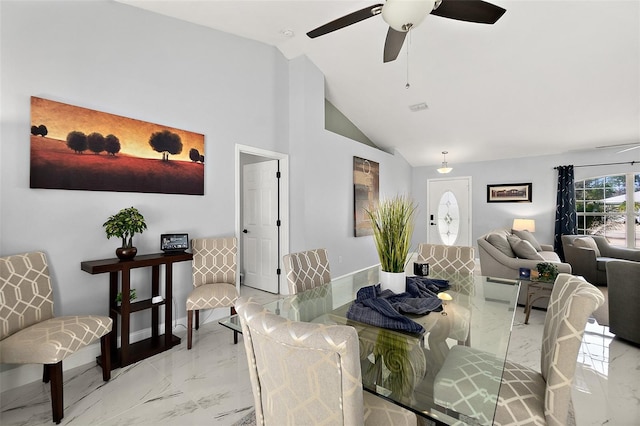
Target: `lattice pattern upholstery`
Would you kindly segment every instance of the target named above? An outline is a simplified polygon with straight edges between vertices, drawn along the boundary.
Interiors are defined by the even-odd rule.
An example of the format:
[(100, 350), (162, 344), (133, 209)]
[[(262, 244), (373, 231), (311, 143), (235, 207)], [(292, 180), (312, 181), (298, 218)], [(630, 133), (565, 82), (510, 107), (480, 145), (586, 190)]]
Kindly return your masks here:
[(212, 309), (212, 308), (232, 306), (238, 296), (236, 288), (237, 240), (234, 236), (225, 238), (215, 238), (193, 239), (191, 245), (193, 256), (192, 268), (193, 272), (193, 283), (194, 289), (187, 299), (186, 306), (187, 310)]
[[(541, 373), (507, 361), (502, 378), (497, 408), (493, 425), (565, 425), (573, 419), (571, 409), (571, 390), (577, 357), (588, 318), (605, 301), (602, 292), (582, 278), (560, 273), (554, 284), (546, 316), (542, 342)], [(490, 365), (499, 365), (500, 361), (488, 354), (467, 347), (457, 346), (450, 351), (456, 356), (448, 357), (436, 378), (434, 392), (437, 403), (472, 417), (484, 419), (485, 414), (471, 407), (470, 399), (483, 394), (488, 398), (491, 394), (489, 383), (493, 383), (499, 378), (499, 374), (491, 370)], [(479, 370), (467, 370), (468, 366), (482, 365)], [(487, 371), (486, 375), (478, 374), (482, 370)]]
[(2, 296), (0, 308), (0, 341), (16, 332), (37, 323), (53, 317), (53, 296), (49, 276), (49, 270), (44, 253), (31, 253), (7, 257), (0, 259), (2, 286), (0, 290)]
[(589, 317), (596, 309), (604, 303), (604, 296), (600, 290), (587, 282), (583, 278), (565, 274), (559, 274), (554, 284), (550, 301), (545, 319), (541, 356), (541, 373), (547, 384), (545, 402), (545, 415), (549, 424), (562, 425), (566, 423), (566, 417), (571, 399), (571, 388), (576, 366), (576, 361), (581, 344), (586, 324)]
[(416, 424), (416, 415), (372, 395), (364, 397), (362, 388), (358, 336), (354, 328), (349, 326), (306, 323), (288, 320), (267, 311), (260, 305), (240, 297), (237, 302), (237, 310), (240, 316), (254, 397), (257, 425), (314, 425), (318, 424), (347, 425), (363, 424), (365, 417), (364, 401), (367, 401), (367, 424)]
[(33, 325), (5, 339), (0, 342), (0, 362), (26, 364), (32, 363), (37, 364), (54, 364), (63, 360), (83, 347), (92, 343), (111, 331), (112, 321), (110, 317), (96, 316), (64, 316), (50, 319)]
[(312, 250), (288, 254), (283, 257), (284, 269), (287, 278), (290, 295), (300, 292), (325, 284), (331, 281), (330, 268), (326, 249), (316, 249)]
[[(231, 314), (235, 313), (233, 307), (238, 295), (236, 284), (237, 252), (237, 239), (233, 237), (224, 237), (220, 238), (212, 238), (192, 239), (191, 246), (193, 255), (192, 270), (194, 290), (190, 293), (186, 300), (187, 318), (187, 348), (192, 349), (193, 314), (195, 310), (196, 315), (195, 328), (199, 329), (199, 317), (198, 313), (200, 309), (212, 309), (222, 307), (231, 307)], [(237, 332), (234, 332), (234, 342), (237, 343)]]
[(63, 417), (62, 386), (62, 360), (98, 339), (102, 339), (103, 377), (105, 381), (110, 379), (110, 358), (108, 358), (107, 340), (112, 328), (112, 319), (104, 316), (75, 316), (53, 317), (53, 296), (47, 260), (43, 252), (32, 252), (0, 258), (0, 363), (22, 364), (35, 363), (45, 365), (45, 381), (49, 380), (48, 372), (52, 370), (51, 383), (53, 420), (58, 424)]
[(475, 268), (474, 251), (474, 247), (460, 246), (453, 246), (429, 244), (421, 243), (418, 249), (418, 262), (429, 262), (430, 271), (439, 272), (437, 271), (458, 272), (473, 272)]

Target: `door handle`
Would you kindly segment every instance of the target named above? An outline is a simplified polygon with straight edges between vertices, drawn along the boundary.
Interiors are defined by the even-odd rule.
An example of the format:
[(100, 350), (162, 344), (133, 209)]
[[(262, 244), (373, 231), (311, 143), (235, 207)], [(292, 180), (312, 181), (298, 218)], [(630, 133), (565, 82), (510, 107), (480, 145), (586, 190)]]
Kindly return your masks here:
[(243, 229), (243, 231), (242, 232), (246, 234), (247, 232), (248, 234), (248, 230), (247, 229)]

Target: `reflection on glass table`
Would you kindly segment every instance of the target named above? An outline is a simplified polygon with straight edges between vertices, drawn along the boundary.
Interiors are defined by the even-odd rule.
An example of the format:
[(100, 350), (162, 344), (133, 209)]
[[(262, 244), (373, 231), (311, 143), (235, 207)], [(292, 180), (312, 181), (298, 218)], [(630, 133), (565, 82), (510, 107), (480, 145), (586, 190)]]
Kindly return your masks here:
[[(506, 356), (520, 283), (513, 280), (497, 279), (470, 274), (440, 272), (428, 277), (449, 280), (450, 288), (446, 291), (453, 300), (447, 301), (444, 312), (432, 312), (425, 316), (406, 315), (424, 327), (425, 333), (415, 334), (381, 328), (348, 319), (346, 314), (360, 288), (378, 283), (378, 265), (331, 280), (329, 284), (304, 292), (282, 298), (264, 305), (269, 310), (283, 317), (296, 321), (349, 325), (358, 330), (363, 388), (441, 424), (451, 424), (461, 420), (471, 424), (490, 424), (495, 411), (502, 369), (500, 362), (485, 373), (496, 379), (489, 381), (482, 401), (469, 412), (458, 412), (447, 407), (452, 405), (444, 398), (434, 394), (434, 385), (438, 371), (454, 345), (465, 345), (483, 351), (504, 362)], [(232, 329), (242, 331), (237, 315), (220, 320), (221, 324)]]

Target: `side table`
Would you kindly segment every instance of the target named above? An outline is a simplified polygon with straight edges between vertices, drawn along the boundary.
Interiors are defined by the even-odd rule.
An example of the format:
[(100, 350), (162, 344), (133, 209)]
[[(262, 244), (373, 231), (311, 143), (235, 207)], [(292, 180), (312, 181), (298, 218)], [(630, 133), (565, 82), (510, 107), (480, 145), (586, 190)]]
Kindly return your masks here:
[(526, 302), (524, 310), (525, 315), (525, 319), (524, 324), (528, 324), (529, 316), (534, 302), (541, 298), (546, 298), (550, 297), (551, 293), (554, 283), (546, 281), (528, 281)]
[[(87, 261), (81, 262), (81, 269), (91, 274), (109, 273), (109, 314), (113, 321), (114, 335), (111, 340), (111, 349), (112, 369), (126, 366), (169, 349), (180, 343), (180, 338), (172, 334), (172, 311), (171, 307), (172, 295), (172, 267), (174, 263), (192, 260), (192, 253), (183, 253), (167, 255), (163, 253), (140, 255), (131, 260), (121, 260), (117, 258)], [(161, 265), (165, 266), (165, 300), (158, 303), (152, 303), (152, 299), (131, 302), (129, 297), (130, 291), (130, 273), (132, 269), (144, 267), (152, 267), (151, 288), (152, 297), (159, 295), (159, 278)], [(152, 337), (130, 344), (130, 315), (141, 310), (152, 309)], [(164, 305), (165, 323), (165, 331), (164, 335), (159, 334), (159, 307)], [(118, 350), (117, 345), (118, 316), (121, 316), (120, 330), (121, 344)], [(120, 307), (115, 303), (119, 287), (122, 294), (122, 301)]]

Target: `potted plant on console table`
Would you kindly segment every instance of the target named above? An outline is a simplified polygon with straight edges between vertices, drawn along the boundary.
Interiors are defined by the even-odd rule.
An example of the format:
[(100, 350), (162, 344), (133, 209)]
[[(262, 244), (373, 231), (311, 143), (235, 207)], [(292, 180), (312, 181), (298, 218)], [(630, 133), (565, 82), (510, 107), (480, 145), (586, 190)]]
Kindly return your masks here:
[(116, 254), (119, 259), (126, 260), (134, 258), (137, 253), (137, 248), (133, 246), (133, 236), (137, 233), (142, 233), (147, 227), (143, 216), (135, 207), (129, 207), (121, 210), (116, 214), (109, 217), (107, 221), (103, 224), (108, 240), (112, 237), (118, 237), (122, 239), (122, 246), (116, 249)]
[(404, 196), (397, 196), (393, 198), (381, 201), (376, 209), (366, 212), (372, 223), (373, 234), (376, 247), (381, 263), (380, 281), (382, 290), (389, 289), (396, 293), (401, 293), (405, 291), (406, 285), (405, 267), (409, 250), (414, 227), (413, 218), (416, 208), (412, 200)]

